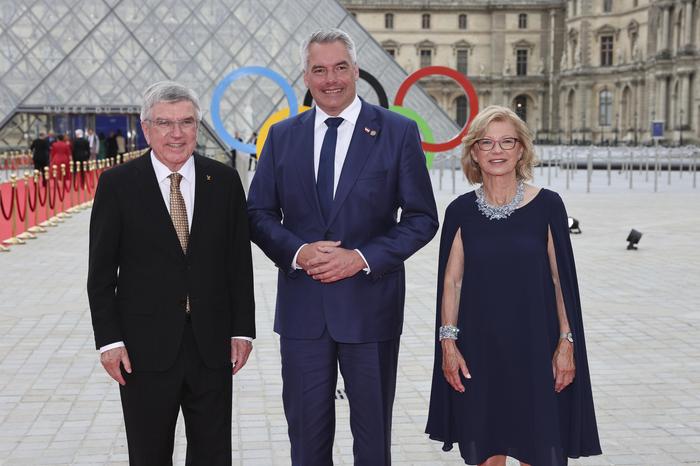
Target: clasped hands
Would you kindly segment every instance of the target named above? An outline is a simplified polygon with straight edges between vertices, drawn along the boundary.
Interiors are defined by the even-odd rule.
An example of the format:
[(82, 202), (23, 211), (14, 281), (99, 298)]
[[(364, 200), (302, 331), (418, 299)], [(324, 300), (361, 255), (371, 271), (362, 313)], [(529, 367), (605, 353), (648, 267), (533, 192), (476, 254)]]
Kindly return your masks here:
[(299, 252), (296, 263), (310, 276), (315, 280), (325, 283), (332, 283), (353, 276), (368, 266), (357, 251), (347, 249), (340, 247), (341, 241), (318, 241), (303, 246)]

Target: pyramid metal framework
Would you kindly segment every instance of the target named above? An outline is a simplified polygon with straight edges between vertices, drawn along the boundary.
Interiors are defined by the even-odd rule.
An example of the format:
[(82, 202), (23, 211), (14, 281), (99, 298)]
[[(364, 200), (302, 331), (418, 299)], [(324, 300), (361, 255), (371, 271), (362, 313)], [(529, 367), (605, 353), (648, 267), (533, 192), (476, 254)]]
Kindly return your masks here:
[[(348, 32), (356, 42), (359, 66), (378, 78), (391, 102), (406, 73), (336, 0), (0, 0), (0, 134), (11, 126), (18, 116), (61, 109), (76, 112), (138, 112), (143, 90), (153, 82), (166, 79), (178, 81), (196, 90), (202, 102), (205, 129), (221, 147), (225, 146), (214, 133), (209, 107), (214, 89), (229, 72), (244, 66), (264, 66), (284, 76), (293, 87), (300, 103), (305, 93), (299, 54), (300, 43), (313, 31), (322, 27), (338, 27)], [(221, 117), (228, 132), (246, 135), (258, 130), (271, 113), (288, 106), (283, 91), (270, 79), (251, 75), (236, 81), (227, 89), (221, 103)], [(403, 105), (417, 111), (430, 125), (437, 140), (450, 139), (458, 130), (454, 123), (427, 94), (414, 85)], [(357, 93), (371, 102), (377, 102), (376, 93), (361, 80)]]

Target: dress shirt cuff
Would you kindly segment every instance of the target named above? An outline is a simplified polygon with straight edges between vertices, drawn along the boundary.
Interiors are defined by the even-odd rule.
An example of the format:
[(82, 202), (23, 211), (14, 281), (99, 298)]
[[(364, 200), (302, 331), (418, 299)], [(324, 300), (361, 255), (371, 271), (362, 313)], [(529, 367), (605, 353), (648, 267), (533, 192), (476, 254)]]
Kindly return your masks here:
[(371, 270), (367, 261), (365, 257), (359, 249), (354, 249), (360, 256), (364, 262), (366, 266), (363, 270), (366, 274), (370, 274), (371, 272)]
[(238, 339), (247, 341), (252, 343), (253, 342), (253, 338), (244, 336), (235, 336), (231, 337), (232, 341), (234, 339)]
[(297, 264), (297, 259), (298, 255), (303, 247), (309, 243), (303, 243), (298, 249), (293, 257), (292, 264), (291, 263), (292, 269), (293, 270), (297, 270), (302, 268)]
[(100, 353), (103, 353), (109, 350), (121, 347), (125, 347), (125, 345), (123, 341), (119, 341), (114, 343), (113, 343), (103, 346), (99, 348)]

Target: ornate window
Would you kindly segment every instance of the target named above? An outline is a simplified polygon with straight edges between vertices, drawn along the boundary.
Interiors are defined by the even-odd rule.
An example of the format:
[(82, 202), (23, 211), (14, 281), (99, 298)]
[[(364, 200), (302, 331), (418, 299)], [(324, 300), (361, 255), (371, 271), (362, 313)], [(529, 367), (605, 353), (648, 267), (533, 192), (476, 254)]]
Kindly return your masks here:
[(432, 50), (430, 49), (421, 49), (420, 52), (420, 67), (422, 68), (426, 67), (431, 66), (432, 60)]
[(613, 35), (601, 36), (600, 62), (600, 66), (604, 67), (613, 65)]
[(468, 73), (468, 58), (469, 50), (465, 49), (457, 49), (456, 52), (456, 59), (457, 71), (466, 76)]
[(516, 76), (527, 76), (528, 49), (517, 49), (516, 52)]

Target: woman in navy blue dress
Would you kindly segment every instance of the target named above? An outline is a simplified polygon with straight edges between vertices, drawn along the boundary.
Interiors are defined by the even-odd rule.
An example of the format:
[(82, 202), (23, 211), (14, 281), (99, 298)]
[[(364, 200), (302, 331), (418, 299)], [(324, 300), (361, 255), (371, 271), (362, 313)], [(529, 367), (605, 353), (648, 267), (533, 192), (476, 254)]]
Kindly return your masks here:
[(523, 465), (560, 466), (568, 464), (566, 459), (601, 454), (590, 384), (578, 288), (565, 208), (557, 193), (525, 183), (532, 178), (534, 151), (529, 129), (514, 112), (505, 107), (490, 106), (480, 112), (474, 120), (464, 141), (463, 168), (470, 183), (482, 183), (479, 188), (458, 198), (447, 208), (442, 228), (438, 280), (436, 348), (429, 416), (426, 431), (432, 439), (442, 441), (447, 451), (457, 442), (466, 464), (504, 466), (508, 456), (518, 459)]

